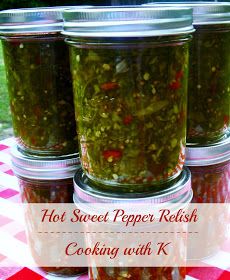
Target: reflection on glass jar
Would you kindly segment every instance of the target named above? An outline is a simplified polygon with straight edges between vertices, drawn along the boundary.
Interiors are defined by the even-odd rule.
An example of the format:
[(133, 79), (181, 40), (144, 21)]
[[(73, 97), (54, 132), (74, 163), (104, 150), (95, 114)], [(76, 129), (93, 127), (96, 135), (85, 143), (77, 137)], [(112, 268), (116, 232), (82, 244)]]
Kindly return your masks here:
[[(2, 42), (10, 102), (14, 132), (18, 144), (21, 150), (26, 153), (38, 156), (47, 156), (68, 154), (77, 152), (76, 123), (75, 125), (73, 98), (71, 77), (69, 63), (69, 53), (63, 37), (59, 34), (62, 28), (61, 13), (62, 9), (54, 8), (48, 9), (22, 9), (6, 11), (0, 13), (0, 31)], [(52, 19), (57, 25), (51, 25)], [(24, 19), (23, 25), (20, 23)]]
[[(180, 175), (184, 163), (186, 127), (187, 84), (188, 72), (188, 53), (191, 30), (189, 20), (183, 23), (186, 31), (182, 34), (177, 27), (178, 13), (182, 18), (186, 14), (187, 20), (190, 16), (188, 10), (173, 11), (166, 9), (162, 11), (136, 8), (119, 10), (111, 8), (104, 11), (88, 9), (83, 12), (74, 14), (68, 11), (64, 13), (65, 20), (68, 24), (63, 33), (68, 37), (67, 41), (70, 46), (70, 58), (73, 80), (75, 106), (81, 152), (81, 158), (84, 171), (88, 177), (102, 185), (115, 186), (129, 185), (130, 191), (135, 191), (135, 185), (152, 185), (166, 182)], [(92, 31), (86, 29), (79, 39), (80, 32), (71, 20), (83, 16), (89, 17), (88, 27), (90, 24), (91, 16), (96, 18), (97, 14), (105, 24), (105, 31), (96, 29)], [(163, 26), (145, 26), (145, 20), (159, 16), (159, 13), (166, 22), (168, 16), (173, 20), (172, 31), (169, 25), (167, 31), (168, 36), (164, 36)], [(129, 33), (126, 25), (122, 20), (123, 11), (130, 20)], [(108, 13), (109, 18), (113, 19), (113, 29), (103, 17)], [(142, 32), (136, 33), (136, 21), (139, 17)], [(73, 23), (73, 27), (69, 32), (68, 28)], [(159, 29), (155, 32), (153, 27)], [(106, 38), (110, 34), (110, 38)], [(133, 38), (129, 38), (133, 34)]]
[[(33, 205), (27, 207), (26, 204), (41, 203), (73, 203), (73, 182), (72, 178), (76, 170), (79, 168), (80, 164), (78, 154), (68, 156), (64, 158), (53, 160), (40, 160), (32, 159), (22, 154), (16, 149), (12, 149), (12, 158), (13, 170), (18, 179), (19, 185), (21, 192), (22, 202), (25, 203), (25, 215), (27, 238), (31, 253), (36, 263), (41, 263), (41, 259), (48, 255), (52, 258), (54, 257), (51, 251), (55, 251), (57, 246), (59, 246), (54, 234), (49, 238), (44, 239), (39, 233), (36, 226), (39, 222), (35, 213), (33, 210)], [(86, 272), (88, 268), (82, 267), (42, 267), (43, 270), (51, 274), (63, 276), (74, 276)]]

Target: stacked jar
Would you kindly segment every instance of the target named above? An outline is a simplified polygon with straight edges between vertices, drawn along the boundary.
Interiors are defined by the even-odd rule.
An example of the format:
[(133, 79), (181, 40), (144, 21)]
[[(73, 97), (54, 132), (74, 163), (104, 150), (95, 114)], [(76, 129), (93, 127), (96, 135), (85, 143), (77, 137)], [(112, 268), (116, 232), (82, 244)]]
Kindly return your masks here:
[[(93, 214), (104, 213), (104, 209), (113, 209), (112, 205), (116, 205), (116, 209), (118, 208), (133, 209), (132, 214), (136, 211), (140, 214), (143, 210), (140, 213), (140, 209), (153, 209), (157, 204), (160, 208), (169, 207), (173, 207), (176, 213), (178, 207), (182, 207), (182, 209), (186, 209), (191, 200), (193, 195), (191, 187), (191, 173), (186, 167), (182, 172), (179, 180), (174, 184), (167, 191), (163, 190), (153, 193), (146, 193), (132, 194), (128, 193), (124, 194), (119, 194), (108, 192), (108, 190), (99, 190), (88, 177), (84, 174), (82, 170), (78, 170), (74, 178), (74, 188), (75, 186), (74, 201), (79, 210), (80, 207), (81, 212), (87, 214)], [(186, 271), (185, 267), (178, 267), (174, 265), (174, 267), (167, 266), (155, 267), (144, 267), (143, 265), (135, 268), (133, 257), (129, 256), (128, 264), (123, 260), (119, 258), (119, 267), (110, 266), (104, 267), (98, 265), (99, 261), (97, 256), (89, 256), (89, 263), (94, 264), (89, 269), (89, 279), (92, 280), (140, 280), (149, 279), (160, 280), (164, 279), (169, 280), (184, 280), (186, 276)], [(106, 226), (102, 224), (94, 225), (84, 223), (85, 232), (91, 232), (86, 239), (86, 245), (94, 244), (96, 240), (107, 240), (111, 246), (122, 248), (122, 243), (132, 245), (132, 240), (135, 239), (134, 244), (138, 240), (142, 241), (143, 235), (147, 235), (156, 241), (157, 236), (148, 235), (149, 231), (161, 231), (166, 230), (166, 228), (162, 229), (162, 224), (152, 224), (145, 223), (136, 227), (133, 237), (122, 234), (123, 230), (131, 231), (129, 228), (124, 229), (119, 222), (112, 223)], [(183, 228), (182, 223), (180, 228), (178, 225), (171, 240), (179, 240), (177, 243), (178, 246), (174, 246), (172, 258), (175, 264), (177, 259), (186, 260), (186, 238), (182, 238), (178, 236), (178, 232)], [(95, 204), (97, 204), (97, 213), (95, 210)], [(116, 238), (112, 233), (117, 233)], [(162, 240), (162, 236), (158, 237)], [(136, 234), (140, 231), (139, 235)], [(167, 231), (169, 229), (167, 225)], [(115, 246), (115, 240), (117, 241)]]
[(193, 148), (194, 147), (187, 147), (187, 151), (186, 164), (191, 171), (192, 175), (192, 182), (194, 194), (193, 203), (229, 203), (230, 193), (230, 137), (224, 141), (220, 142), (215, 145), (210, 146)]
[[(21, 195), (23, 203), (69, 203), (73, 202), (73, 177), (75, 173), (79, 168), (80, 164), (78, 154), (55, 159), (56, 160), (43, 159), (39, 160), (25, 155), (18, 151), (17, 147), (14, 147), (11, 152), (12, 158), (12, 165), (14, 173), (18, 178)], [(28, 244), (32, 255), (36, 263), (40, 264), (42, 258), (46, 258), (48, 255), (53, 257), (52, 250), (52, 246), (58, 246), (58, 242), (60, 242), (60, 238), (52, 234), (49, 239), (48, 249), (47, 247), (47, 243), (38, 231), (36, 225), (38, 222), (36, 214), (38, 210), (32, 211), (33, 206), (25, 207), (25, 220)], [(64, 267), (60, 262), (60, 267), (41, 267), (46, 273), (59, 276), (74, 276), (87, 272), (87, 267)]]
[[(77, 143), (77, 139), (73, 100), (72, 84), (69, 63), (69, 52), (61, 33), (63, 26), (62, 11), (67, 7), (55, 7), (51, 8), (23, 9), (8, 10), (0, 12), (0, 32), (3, 49), (12, 118), (17, 147), (13, 149), (12, 156), (13, 170), (18, 178), (23, 202), (28, 203), (72, 203), (73, 185), (72, 179), (73, 174), (80, 166)], [(29, 231), (36, 217), (30, 215), (27, 220), (28, 240), (31, 249), (34, 256), (42, 253), (36, 252), (35, 248), (44, 249), (39, 237), (35, 238), (34, 233)], [(52, 267), (54, 268), (43, 268), (46, 272), (59, 275), (76, 275), (88, 269), (84, 268)], [(52, 251), (51, 247), (44, 250)]]
[[(196, 259), (201, 259), (206, 258), (215, 254), (218, 252), (228, 238), (228, 228), (229, 212), (224, 211), (222, 206), (216, 204), (230, 203), (230, 137), (225, 140), (211, 146), (197, 147), (187, 147), (186, 164), (189, 168), (192, 174), (192, 185), (194, 196), (192, 202), (195, 203), (210, 203), (215, 204), (215, 214), (212, 213), (200, 226), (203, 228), (207, 228), (212, 230), (207, 230), (201, 244), (197, 243), (202, 246), (202, 250), (193, 250), (198, 246), (191, 237), (189, 240), (189, 258)], [(214, 223), (216, 226), (212, 227)]]
[[(230, 55), (228, 50), (230, 42), (230, 7), (229, 3), (198, 2), (168, 3), (152, 3), (151, 5), (157, 6), (190, 7), (193, 9), (193, 23), (196, 30), (194, 33), (190, 51), (190, 63), (188, 87), (188, 109), (186, 163), (192, 173), (193, 203), (229, 203), (230, 185), (230, 123), (229, 119), (230, 111)], [(207, 235), (202, 244), (203, 250), (195, 255), (192, 248), (194, 241), (190, 239), (189, 242), (191, 248), (189, 256), (197, 259), (201, 259), (217, 253), (219, 249), (223, 244), (226, 239), (227, 225), (226, 226), (227, 217), (220, 212), (218, 219), (217, 227), (211, 231), (207, 231)], [(212, 227), (214, 217), (210, 217), (209, 221), (204, 226), (208, 228)], [(217, 235), (219, 240), (211, 240), (216, 237)]]
[[(158, 7), (160, 6), (189, 7), (193, 9), (193, 24), (196, 30), (193, 35), (193, 38), (190, 49), (190, 64), (188, 86), (188, 110), (187, 133), (187, 150), (186, 155), (188, 159), (187, 164), (189, 167), (192, 159), (193, 160), (200, 154), (206, 155), (204, 158), (193, 161), (192, 174), (195, 172), (194, 177), (198, 175), (194, 170), (195, 166), (204, 173), (210, 173), (211, 166), (217, 162), (212, 163), (213, 152), (219, 152), (219, 159), (218, 164), (226, 165), (229, 173), (229, 158), (222, 157), (221, 146), (229, 152), (230, 148), (229, 136), (230, 134), (230, 122), (229, 118), (230, 112), (230, 55), (228, 49), (230, 42), (230, 5), (226, 3), (200, 2), (196, 3), (186, 2), (181, 3), (177, 2), (169, 3), (152, 3), (147, 5)], [(202, 201), (207, 202), (206, 197), (201, 197), (201, 185), (199, 185), (199, 191), (197, 191), (197, 184), (193, 182), (194, 196), (195, 202)], [(226, 184), (222, 181), (217, 190), (214, 181), (211, 188), (220, 193)], [(218, 194), (214, 199), (216, 203), (227, 200), (219, 193), (221, 199), (217, 199)], [(205, 195), (207, 181), (203, 182), (203, 194)]]
[[(139, 197), (144, 198), (150, 197), (158, 201), (163, 194), (169, 199), (171, 192), (183, 190), (183, 179), (186, 173), (189, 182), (191, 173), (183, 169), (185, 157), (187, 110), (187, 93), (189, 58), (189, 46), (194, 29), (192, 25), (192, 11), (188, 8), (184, 8), (102, 7), (94, 8), (63, 11), (64, 25), (64, 34), (70, 50), (70, 61), (74, 92), (74, 102), (82, 168), (75, 177), (75, 201), (81, 200), (81, 196), (89, 196), (95, 199), (101, 198), (101, 202), (117, 201), (127, 199), (127, 204)], [(147, 276), (156, 279), (184, 279), (185, 275), (180, 273), (178, 268), (173, 269), (137, 268), (133, 270), (124, 266), (120, 268), (90, 268), (89, 274), (90, 280), (109, 279), (133, 279), (140, 280)], [(89, 200), (80, 202), (93, 202)]]
[(61, 32), (63, 24), (62, 15), (63, 8), (43, 8), (39, 9), (25, 9), (7, 10), (0, 13), (0, 33), (2, 42), (10, 102), (14, 132), (18, 147), (24, 154), (39, 157), (61, 156), (77, 152), (76, 131), (74, 119), (74, 110), (72, 92), (72, 85), (69, 67), (69, 58), (68, 49), (65, 44)]
[(202, 146), (213, 145), (227, 138), (230, 131), (230, 122), (229, 118), (230, 112), (230, 56), (228, 51), (228, 47), (230, 43), (230, 5), (227, 3), (204, 3), (183, 3), (184, 6), (188, 6), (193, 8), (193, 23), (196, 30), (192, 42), (190, 52), (190, 71), (188, 87), (188, 121), (187, 146)]
[(124, 192), (134, 192), (155, 191), (169, 187), (180, 175), (183, 168), (185, 157), (188, 63), (189, 42), (193, 31), (191, 9), (168, 8), (157, 9), (153, 8), (128, 8), (105, 8), (70, 10), (64, 11), (64, 34), (70, 47), (70, 59), (73, 82), (75, 109), (80, 148), (80, 155), (83, 169), (88, 178), (95, 183), (98, 187), (119, 193)]
[(229, 119), (230, 111), (230, 55), (228, 49), (230, 42), (230, 5), (227, 3), (205, 3), (199, 3), (189, 4), (193, 9), (194, 26), (196, 30), (190, 52), (190, 71), (188, 95), (188, 124), (187, 141), (186, 164), (190, 169), (192, 173), (192, 185), (194, 192), (194, 202), (213, 203), (223, 203), (229, 201), (229, 196), (230, 184), (229, 180), (230, 164), (230, 140), (229, 136), (230, 128), (230, 123)]

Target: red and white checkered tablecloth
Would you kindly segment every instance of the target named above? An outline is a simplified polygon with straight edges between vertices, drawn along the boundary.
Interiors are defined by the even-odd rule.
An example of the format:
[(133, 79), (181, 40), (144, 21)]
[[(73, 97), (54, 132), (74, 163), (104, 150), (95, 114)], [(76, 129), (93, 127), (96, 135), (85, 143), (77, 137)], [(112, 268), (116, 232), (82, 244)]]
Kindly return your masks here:
[[(40, 280), (45, 279), (52, 280), (63, 279), (60, 277), (56, 277), (48, 275), (38, 268), (20, 267), (20, 261), (31, 256), (26, 241), (26, 234), (25, 236), (23, 217), (20, 215), (21, 211), (15, 211), (15, 207), (16, 203), (20, 202), (20, 195), (17, 180), (12, 171), (10, 165), (10, 146), (15, 144), (13, 137), (0, 142), (0, 280)], [(205, 265), (210, 267), (188, 268), (186, 280), (192, 280), (196, 279), (203, 280), (230, 280), (230, 243), (224, 245), (223, 250), (213, 257), (203, 261)], [(88, 280), (87, 274), (79, 277), (67, 278), (69, 279)], [(11, 248), (5, 246), (7, 244), (11, 244)]]

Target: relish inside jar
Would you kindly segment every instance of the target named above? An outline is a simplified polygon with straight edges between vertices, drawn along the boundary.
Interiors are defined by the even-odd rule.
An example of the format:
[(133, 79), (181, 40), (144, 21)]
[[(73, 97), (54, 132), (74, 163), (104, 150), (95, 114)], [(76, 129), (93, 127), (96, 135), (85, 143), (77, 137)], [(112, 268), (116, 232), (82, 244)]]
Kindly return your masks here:
[(193, 38), (190, 51), (190, 67), (188, 87), (188, 122), (187, 143), (191, 145), (205, 145), (214, 143), (226, 138), (229, 132), (230, 122), (230, 55), (227, 47), (230, 43), (230, 26), (229, 25), (222, 25), (196, 26), (196, 31)]
[(226, 203), (229, 201), (230, 179), (230, 136), (226, 140), (222, 141), (217, 144), (213, 145), (198, 147), (186, 147), (186, 166), (188, 166), (192, 174), (192, 186), (194, 194), (193, 201), (195, 203)]
[(60, 155), (73, 153), (77, 151), (77, 144), (72, 89), (72, 85), (69, 67), (68, 50), (61, 36), (51, 35), (45, 36), (36, 36), (6, 37), (2, 41), (10, 101), (10, 105), (12, 114), (13, 127), (17, 142), (21, 150), (33, 155), (42, 156)]
[(184, 163), (186, 124), (188, 52), (188, 38), (158, 38), (151, 40), (138, 41), (121, 43), (111, 42), (108, 47), (105, 42), (95, 44), (91, 41), (84, 42), (76, 41), (71, 42), (70, 50), (76, 115), (83, 168), (87, 175), (93, 180), (106, 185), (115, 184), (153, 184), (167, 181), (179, 175)]
[[(196, 241), (192, 236), (189, 236), (188, 241), (188, 258), (195, 260), (206, 258), (218, 253), (226, 240), (228, 233), (228, 229), (226, 221), (229, 220), (229, 211), (224, 211), (222, 207), (218, 208), (219, 205), (223, 203), (227, 205), (230, 200), (230, 142), (230, 138), (227, 139), (218, 143), (218, 144), (200, 147), (186, 147), (186, 164), (191, 171), (193, 195), (192, 203), (206, 203), (215, 208), (214, 213), (210, 207), (210, 211), (206, 213), (210, 215), (203, 219), (199, 225), (198, 231), (207, 228), (213, 229), (205, 231), (203, 238)], [(202, 247), (202, 250), (196, 250), (201, 247)], [(215, 227), (212, 226), (215, 222)]]
[(146, 4), (142, 6), (151, 7), (163, 6), (182, 7), (192, 8), (193, 14), (193, 23), (195, 30), (190, 47), (189, 80), (188, 81), (188, 101), (187, 144), (193, 146), (214, 144), (227, 138), (230, 130), (230, 57), (228, 49), (230, 42), (230, 30), (229, 19), (230, 7), (228, 3), (199, 1), (177, 1), (169, 3), (160, 1)]
[(194, 195), (192, 202), (195, 203), (225, 203), (229, 202), (230, 196), (229, 198), (230, 182), (230, 161), (225, 162), (211, 166), (193, 166), (189, 167), (192, 174), (192, 184)]
[(131, 186), (130, 192), (135, 191), (135, 186), (147, 185), (152, 186), (170, 181), (179, 176), (183, 167), (185, 156), (185, 146), (187, 103), (188, 58), (189, 42), (193, 31), (191, 9), (184, 9), (168, 7), (161, 8), (137, 7), (112, 7), (81, 9), (77, 11), (64, 11), (64, 28), (62, 33), (67, 37), (66, 41), (70, 48), (70, 59), (74, 93), (75, 113), (78, 130), (82, 164), (84, 171), (90, 179), (98, 184), (109, 188)]
[(15, 9), (6, 10), (0, 12), (0, 38), (2, 42), (7, 81), (14, 132), (20, 150), (29, 155), (45, 157), (66, 155), (78, 152), (73, 100), (72, 85), (69, 63), (69, 53), (63, 37), (60, 33), (63, 28), (63, 20), (62, 13), (67, 7), (54, 7)]
[(164, 268), (138, 267), (123, 268), (121, 267), (102, 267), (94, 268), (96, 267), (92, 267), (90, 268), (89, 269), (89, 279), (92, 280), (124, 280), (128, 279), (143, 280), (143, 279), (150, 280), (163, 280), (161, 279), (170, 280), (184, 280), (186, 276), (186, 269), (184, 268), (180, 268), (174, 267), (176, 268), (168, 267)]

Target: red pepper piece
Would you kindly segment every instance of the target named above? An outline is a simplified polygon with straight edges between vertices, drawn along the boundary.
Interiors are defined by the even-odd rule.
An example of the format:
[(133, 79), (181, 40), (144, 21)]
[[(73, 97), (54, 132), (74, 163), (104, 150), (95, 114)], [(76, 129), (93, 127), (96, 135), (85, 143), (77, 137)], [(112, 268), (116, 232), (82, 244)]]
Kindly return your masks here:
[(177, 72), (175, 77), (177, 81), (183, 77), (183, 71), (181, 70)]
[(34, 109), (34, 115), (39, 118), (40, 118), (42, 114), (41, 109), (39, 106), (35, 106)]
[(32, 145), (36, 145), (36, 138), (33, 136), (31, 136), (30, 141)]
[(177, 80), (178, 81), (173, 81), (169, 86), (170, 89), (173, 90), (178, 90), (179, 89), (181, 85), (179, 81)]
[(120, 160), (122, 156), (122, 151), (114, 149), (110, 149), (112, 150), (107, 150), (103, 151), (103, 155), (104, 159), (105, 159), (110, 162), (112, 162)]
[(98, 279), (105, 279), (105, 280), (110, 278), (109, 275), (108, 275), (103, 267), (99, 267), (97, 268), (98, 272), (98, 275), (100, 275), (100, 278)]
[(128, 124), (132, 123), (133, 118), (132, 115), (128, 115), (124, 117), (123, 121), (124, 125), (130, 125)]
[(228, 115), (224, 115), (224, 124), (228, 125), (229, 121), (229, 116)]
[(119, 84), (115, 82), (107, 82), (109, 83), (105, 83), (101, 85), (101, 89), (105, 91), (115, 90), (119, 88)]
[(148, 176), (147, 179), (148, 182), (152, 182), (154, 178), (152, 176)]

